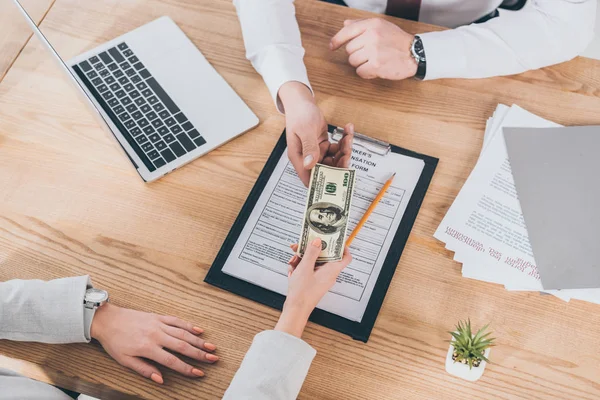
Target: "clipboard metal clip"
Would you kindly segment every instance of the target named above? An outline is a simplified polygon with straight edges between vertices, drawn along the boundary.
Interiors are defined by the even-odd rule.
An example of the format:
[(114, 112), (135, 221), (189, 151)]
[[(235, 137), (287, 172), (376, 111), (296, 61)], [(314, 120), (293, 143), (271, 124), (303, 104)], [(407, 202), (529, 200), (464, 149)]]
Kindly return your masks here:
[[(354, 144), (368, 151), (382, 156), (386, 156), (391, 150), (391, 145), (387, 142), (370, 137), (359, 133), (354, 133)], [(335, 127), (331, 135), (332, 139), (337, 142), (343, 137), (344, 129), (340, 127)]]

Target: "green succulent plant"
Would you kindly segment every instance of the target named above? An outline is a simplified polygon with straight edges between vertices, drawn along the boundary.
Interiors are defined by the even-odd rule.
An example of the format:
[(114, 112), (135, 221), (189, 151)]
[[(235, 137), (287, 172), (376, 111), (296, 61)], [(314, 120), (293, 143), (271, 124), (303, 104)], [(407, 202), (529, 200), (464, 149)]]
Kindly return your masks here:
[(469, 368), (478, 367), (482, 361), (490, 362), (484, 355), (486, 350), (494, 345), (495, 338), (488, 338), (491, 332), (486, 333), (489, 324), (485, 325), (473, 336), (472, 333), (470, 320), (458, 322), (455, 332), (449, 332), (454, 339), (451, 343), (454, 349), (452, 358), (456, 362), (460, 362), (469, 365)]

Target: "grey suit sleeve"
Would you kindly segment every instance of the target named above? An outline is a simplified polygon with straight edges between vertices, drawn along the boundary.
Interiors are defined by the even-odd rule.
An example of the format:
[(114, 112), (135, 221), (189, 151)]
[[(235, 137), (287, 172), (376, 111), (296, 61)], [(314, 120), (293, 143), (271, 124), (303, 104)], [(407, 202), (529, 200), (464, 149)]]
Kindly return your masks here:
[(86, 289), (91, 283), (88, 276), (75, 277), (59, 279), (46, 282), (39, 280), (13, 280), (0, 283), (0, 339), (5, 339), (17, 341), (28, 341), (50, 343), (65, 343), (86, 342), (83, 311), (83, 301)]
[(5, 369), (0, 368), (0, 400), (71, 400), (73, 399), (57, 388), (48, 384), (21, 376), (15, 372)]
[(243, 360), (241, 365), (224, 396), (224, 400), (260, 399), (265, 400), (291, 400), (296, 399), (304, 381), (316, 352), (312, 347), (302, 340), (296, 337), (280, 331), (265, 331), (256, 335), (251, 346)]

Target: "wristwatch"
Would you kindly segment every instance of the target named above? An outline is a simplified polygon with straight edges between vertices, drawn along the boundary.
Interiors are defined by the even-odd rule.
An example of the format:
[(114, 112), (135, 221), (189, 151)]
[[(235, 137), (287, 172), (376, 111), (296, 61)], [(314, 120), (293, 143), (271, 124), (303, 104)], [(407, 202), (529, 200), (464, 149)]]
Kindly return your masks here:
[(97, 308), (101, 307), (109, 301), (109, 296), (107, 291), (99, 289), (93, 288), (88, 288), (85, 294), (83, 303), (84, 307), (84, 332), (87, 340), (91, 340), (91, 335), (90, 330), (91, 324)]
[(426, 72), (426, 60), (424, 47), (422, 41), (420, 37), (416, 35), (412, 43), (411, 48), (411, 54), (417, 63), (417, 71), (414, 77), (415, 79), (422, 80), (425, 78)]

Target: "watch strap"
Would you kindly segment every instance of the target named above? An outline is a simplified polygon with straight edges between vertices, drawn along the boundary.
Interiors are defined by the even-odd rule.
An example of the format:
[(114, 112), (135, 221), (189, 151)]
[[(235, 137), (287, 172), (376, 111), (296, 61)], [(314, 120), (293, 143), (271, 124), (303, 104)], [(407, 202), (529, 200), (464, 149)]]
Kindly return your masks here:
[(89, 341), (91, 341), (91, 327), (92, 321), (96, 311), (96, 307), (89, 308), (85, 306), (84, 307), (84, 330), (85, 338)]
[(419, 80), (423, 80), (425, 78), (426, 74), (426, 63), (424, 62), (419, 62), (417, 67), (417, 71), (415, 75), (415, 79)]

